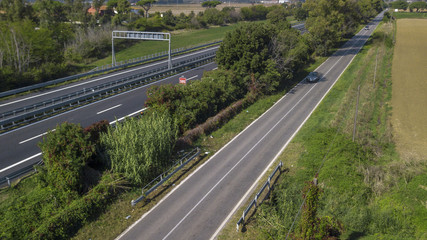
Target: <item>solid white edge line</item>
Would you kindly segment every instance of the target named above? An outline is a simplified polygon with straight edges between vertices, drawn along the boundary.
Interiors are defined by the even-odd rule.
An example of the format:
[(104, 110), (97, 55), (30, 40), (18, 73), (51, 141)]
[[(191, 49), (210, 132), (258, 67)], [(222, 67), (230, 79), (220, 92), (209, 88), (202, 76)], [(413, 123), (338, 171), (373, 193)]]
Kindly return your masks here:
[(109, 108), (96, 113), (98, 115), (102, 113), (106, 112), (115, 108), (122, 106), (122, 104), (119, 104), (115, 106)]
[(41, 153), (38, 153), (23, 160), (7, 167), (3, 169), (0, 170), (0, 174), (1, 173), (7, 170), (16, 166), (25, 162), (41, 155), (43, 153), (39, 152)]
[[(168, 60), (164, 60), (164, 61), (157, 62), (153, 64), (149, 65), (144, 65), (140, 67), (114, 74), (98, 78), (88, 81), (80, 83), (78, 83), (74, 85), (69, 85), (69, 86), (54, 90), (44, 93), (25, 98), (6, 103), (2, 104), (0, 104), (0, 108), (1, 107), (9, 105), (27, 100), (50, 94), (72, 88), (87, 84), (98, 81), (108, 78), (116, 76), (139, 70), (150, 67), (168, 62)], [(211, 48), (205, 49), (201, 51), (194, 53), (184, 55), (171, 59), (172, 61), (175, 60), (194, 55), (208, 51), (220, 47), (213, 47)], [(90, 89), (90, 87), (87, 88)]]
[[(323, 100), (343, 74), (356, 56), (357, 56), (359, 51), (362, 49), (366, 42), (366, 40), (363, 45), (360, 47), (358, 51), (352, 58), (331, 86), (316, 105), (313, 109), (296, 130), (282, 148), (276, 155), (269, 164), (264, 170), (258, 178), (248, 190), (238, 203), (235, 206), (230, 213), (217, 229), (210, 239), (210, 240), (214, 240), (225, 225), (228, 221), (236, 212), (242, 203), (242, 202), (246, 200), (248, 196), (258, 184), (260, 180), (265, 174), (272, 165), (282, 153), (295, 136), (317, 108), (318, 106)], [(316, 70), (321, 66), (327, 61), (326, 59)]]

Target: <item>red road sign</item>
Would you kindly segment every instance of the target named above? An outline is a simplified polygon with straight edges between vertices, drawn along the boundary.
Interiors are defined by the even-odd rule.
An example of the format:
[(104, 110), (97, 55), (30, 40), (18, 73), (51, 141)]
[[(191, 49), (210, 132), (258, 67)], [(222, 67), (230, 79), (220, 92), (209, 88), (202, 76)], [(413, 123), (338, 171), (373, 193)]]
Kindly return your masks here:
[(183, 76), (182, 75), (179, 79), (179, 83), (182, 84), (186, 84), (186, 80), (188, 80)]

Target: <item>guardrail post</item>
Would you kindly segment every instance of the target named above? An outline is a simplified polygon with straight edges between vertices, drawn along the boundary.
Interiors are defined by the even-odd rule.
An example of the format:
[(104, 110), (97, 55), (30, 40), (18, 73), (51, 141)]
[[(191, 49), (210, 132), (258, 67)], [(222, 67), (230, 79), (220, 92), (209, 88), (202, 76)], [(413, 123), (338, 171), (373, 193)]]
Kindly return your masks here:
[(256, 194), (254, 199), (255, 207), (256, 209), (257, 207), (258, 194)]
[(6, 178), (7, 182), (9, 187), (11, 187), (10, 179), (7, 177)]

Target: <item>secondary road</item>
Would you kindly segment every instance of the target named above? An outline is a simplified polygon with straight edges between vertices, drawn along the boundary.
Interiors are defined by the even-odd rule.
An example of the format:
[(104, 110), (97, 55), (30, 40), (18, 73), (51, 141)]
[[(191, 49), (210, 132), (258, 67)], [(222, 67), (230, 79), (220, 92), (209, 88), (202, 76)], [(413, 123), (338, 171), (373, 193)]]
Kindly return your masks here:
[(66, 121), (72, 123), (79, 123), (84, 127), (101, 120), (107, 120), (111, 122), (126, 116), (138, 115), (144, 107), (147, 96), (146, 91), (150, 86), (170, 83), (174, 84), (178, 83), (179, 76), (184, 75), (191, 81), (202, 78), (204, 71), (209, 71), (217, 67), (215, 63), (211, 63), (174, 76), (163, 79), (127, 92), (122, 93), (95, 103), (89, 104), (84, 106), (23, 127), (0, 135), (0, 178), (8, 176), (13, 172), (21, 168), (34, 164), (41, 160), (41, 154), (37, 143), (41, 141), (43, 136), (49, 129), (53, 129), (56, 125)]
[(117, 239), (211, 239), (215, 237), (230, 217), (253, 189), (261, 175), (263, 175), (286, 146), (339, 78), (369, 37), (382, 18), (383, 14), (379, 14), (369, 25), (369, 30), (362, 30), (322, 64), (317, 70), (322, 77), (318, 83), (301, 82), (258, 119), (249, 126), (176, 187), (154, 207), (123, 233)]

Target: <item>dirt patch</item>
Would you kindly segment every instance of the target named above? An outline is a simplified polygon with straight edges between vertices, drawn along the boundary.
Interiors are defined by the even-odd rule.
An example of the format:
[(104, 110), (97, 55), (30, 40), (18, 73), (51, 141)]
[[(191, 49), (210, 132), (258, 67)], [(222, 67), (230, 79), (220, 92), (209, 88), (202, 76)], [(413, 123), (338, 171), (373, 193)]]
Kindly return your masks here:
[(395, 140), (397, 145), (397, 149), (403, 158), (420, 158), (427, 159), (427, 50), (426, 46), (427, 38), (427, 19), (400, 19), (397, 23), (397, 36), (393, 59), (392, 72), (392, 105), (393, 109), (392, 116), (392, 122)]

